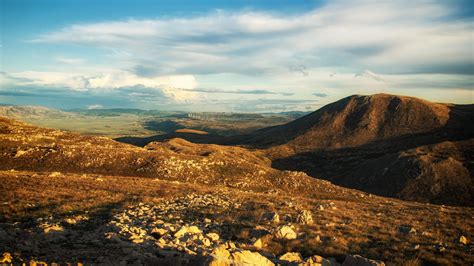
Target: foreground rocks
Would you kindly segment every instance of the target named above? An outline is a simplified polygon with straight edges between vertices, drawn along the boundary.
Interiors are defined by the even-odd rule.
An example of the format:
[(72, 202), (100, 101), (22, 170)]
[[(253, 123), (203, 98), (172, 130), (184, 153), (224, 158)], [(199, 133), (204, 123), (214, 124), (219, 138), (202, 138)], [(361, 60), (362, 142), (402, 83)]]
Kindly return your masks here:
[[(199, 190), (184, 184), (149, 180), (144, 184), (151, 192), (138, 198), (125, 193), (125, 202), (118, 198), (98, 211), (68, 211), (44, 211), (47, 215), (38, 215), (33, 219), (16, 222), (0, 223), (0, 253), (10, 253), (12, 262), (20, 265), (32, 261), (53, 263), (82, 263), (86, 265), (207, 265), (231, 265), (249, 263), (284, 265), (337, 265), (345, 262), (345, 243), (365, 232), (357, 219), (357, 212), (362, 212), (358, 219), (362, 219), (372, 213), (370, 237), (377, 241), (377, 230), (382, 229), (384, 234), (402, 239), (413, 253), (432, 251), (444, 256), (453, 256), (453, 251), (472, 249), (470, 230), (457, 230), (446, 238), (438, 238), (435, 231), (421, 221), (417, 222), (397, 219), (396, 223), (383, 217), (388, 211), (398, 207), (390, 202), (371, 212), (359, 209), (362, 205), (348, 205), (340, 200), (323, 200), (301, 201), (297, 198), (251, 193), (242, 193), (220, 187)], [(73, 188), (77, 189), (78, 182), (86, 182), (87, 186), (95, 185), (116, 191), (119, 187), (110, 187), (111, 177), (94, 175), (90, 177), (79, 175), (64, 182), (76, 182)], [(355, 250), (370, 258), (383, 258), (375, 245), (364, 246), (356, 244)], [(347, 258), (345, 264), (380, 265), (380, 262), (369, 261), (354, 255)], [(127, 190), (141, 192), (136, 178), (131, 178)], [(34, 200), (25, 204), (25, 211), (42, 206)], [(54, 180), (54, 189), (60, 188), (59, 181), (65, 177), (51, 177), (45, 172), (46, 177)], [(26, 176), (27, 180), (37, 182), (45, 177)], [(13, 173), (4, 182), (18, 179), (19, 174)], [(334, 254), (335, 258), (318, 256), (323, 254)], [(101, 199), (105, 195), (99, 190), (95, 192)], [(83, 202), (82, 194), (77, 194), (79, 202)], [(344, 213), (349, 207), (356, 212)], [(382, 225), (379, 220), (391, 226), (377, 227)], [(408, 256), (404, 253), (398, 263)], [(4, 207), (11, 203), (0, 202)], [(390, 217), (398, 217), (394, 211)], [(67, 206), (58, 201), (58, 206)], [(394, 262), (393, 258), (387, 258), (389, 262)], [(125, 177), (115, 180), (119, 183)], [(338, 246), (343, 248), (333, 252)], [(97, 183), (99, 177), (104, 180)]]
[[(255, 227), (254, 232), (263, 232), (263, 236), (250, 242), (231, 241), (232, 236), (227, 234), (225, 224), (203, 216), (195, 212), (201, 209), (224, 208), (240, 208), (241, 204), (224, 193), (201, 195), (191, 194), (184, 197), (167, 200), (154, 205), (140, 203), (130, 207), (115, 215), (108, 225), (109, 231), (105, 233), (106, 237), (120, 242), (127, 249), (127, 242), (140, 245), (149, 249), (154, 250), (161, 256), (166, 258), (183, 259), (189, 262), (191, 257), (201, 258), (200, 263), (213, 266), (233, 265), (339, 265), (334, 259), (330, 260), (314, 255), (304, 259), (300, 253), (294, 252), (289, 252), (279, 256), (265, 252), (259, 252), (254, 249), (260, 249), (271, 239), (290, 241), (298, 238), (298, 234), (294, 226), (290, 224), (278, 225), (280, 223), (279, 214), (275, 212), (265, 214), (262, 222), (268, 226)], [(296, 221), (304, 224), (312, 224), (311, 214), (307, 211), (301, 211)], [(347, 258), (348, 264), (352, 261), (359, 263), (373, 263), (369, 260), (363, 261), (361, 256)], [(356, 264), (360, 265), (373, 265), (371, 264)]]

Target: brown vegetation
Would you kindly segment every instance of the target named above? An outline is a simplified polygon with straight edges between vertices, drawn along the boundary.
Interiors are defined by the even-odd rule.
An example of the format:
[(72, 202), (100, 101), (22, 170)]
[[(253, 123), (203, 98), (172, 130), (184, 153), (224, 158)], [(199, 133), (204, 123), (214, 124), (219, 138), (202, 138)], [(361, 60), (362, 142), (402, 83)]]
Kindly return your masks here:
[[(444, 265), (473, 263), (472, 246), (461, 245), (457, 240), (461, 234), (472, 240), (474, 224), (471, 219), (474, 213), (471, 208), (446, 207), (391, 200), (361, 193), (356, 197), (327, 197), (330, 195), (315, 193), (311, 197), (249, 192), (244, 192), (239, 189), (201, 185), (147, 178), (86, 174), (16, 171), (1, 171), (0, 176), (0, 194), (4, 196), (1, 209), (1, 228), (8, 231), (12, 228), (22, 228), (13, 240), (0, 243), (0, 248), (13, 254), (18, 258), (61, 262), (78, 260), (84, 262), (100, 262), (100, 258), (127, 258), (127, 250), (143, 251), (143, 245), (132, 245), (122, 249), (98, 234), (114, 214), (140, 203), (152, 205), (193, 194), (200, 195), (226, 195), (242, 207), (236, 208), (219, 207), (189, 210), (183, 217), (189, 222), (207, 217), (220, 226), (220, 237), (237, 242), (243, 248), (258, 250), (252, 247), (251, 238), (255, 228), (261, 227), (267, 230), (294, 218), (300, 209), (309, 210), (313, 215), (314, 223), (310, 225), (294, 225), (301, 236), (294, 240), (267, 239), (261, 251), (279, 255), (289, 251), (301, 253), (304, 257), (316, 254), (343, 260), (345, 254), (356, 253), (371, 258), (399, 264), (418, 256), (420, 262)], [(35, 228), (42, 222), (37, 219), (50, 217), (64, 226), (69, 235), (67, 243), (42, 236)], [(270, 210), (280, 214), (280, 222), (272, 225), (265, 222), (261, 217)], [(64, 220), (79, 215), (88, 216), (88, 220), (76, 225), (68, 225)], [(29, 241), (42, 248), (36, 250), (24, 245)], [(174, 218), (179, 217), (181, 211), (177, 209), (172, 213)], [(449, 246), (440, 253), (440, 242)], [(401, 231), (404, 226), (415, 229), (409, 232)], [(94, 245), (101, 245), (101, 250), (94, 249)], [(83, 236), (89, 235), (90, 239)]]
[[(50, 262), (121, 263), (131, 264), (136, 263), (174, 265), (178, 263), (189, 265), (205, 263), (212, 249), (223, 247), (236, 259), (242, 250), (252, 250), (266, 256), (255, 258), (281, 263), (280, 256), (288, 252), (299, 252), (308, 262), (313, 254), (333, 258), (331, 263), (342, 262), (349, 253), (398, 265), (451, 264), (474, 264), (472, 240), (474, 236), (473, 208), (425, 204), (381, 197), (356, 190), (340, 187), (297, 171), (277, 170), (282, 169), (301, 170), (345, 185), (380, 194), (419, 201), (469, 205), (472, 201), (472, 155), (473, 145), (470, 128), (461, 134), (454, 134), (471, 115), (470, 110), (403, 97), (377, 95), (372, 98), (354, 97), (345, 99), (303, 119), (318, 117), (318, 122), (337, 130), (336, 138), (350, 138), (342, 141), (328, 140), (325, 148), (315, 149), (322, 131), (314, 130), (305, 137), (298, 137), (277, 148), (250, 150), (243, 147), (193, 143), (181, 138), (172, 138), (138, 147), (101, 137), (94, 137), (37, 127), (0, 117), (0, 233), (0, 252), (8, 252), (16, 263), (38, 260)], [(289, 154), (308, 146), (308, 151), (281, 158), (266, 157), (281, 148)], [(198, 233), (191, 238), (177, 236), (179, 232), (192, 227)], [(287, 238), (280, 237), (278, 233), (285, 225), (294, 235)], [(178, 134), (210, 135), (182, 129)], [(216, 233), (221, 238), (210, 241), (207, 233)], [(403, 113), (422, 110), (423, 115), (403, 115)], [(418, 124), (429, 119), (425, 127)], [(337, 112), (343, 106), (346, 113)], [(294, 125), (305, 124), (297, 120)], [(415, 135), (404, 136), (408, 131)], [(407, 125), (397, 129), (395, 125)]]

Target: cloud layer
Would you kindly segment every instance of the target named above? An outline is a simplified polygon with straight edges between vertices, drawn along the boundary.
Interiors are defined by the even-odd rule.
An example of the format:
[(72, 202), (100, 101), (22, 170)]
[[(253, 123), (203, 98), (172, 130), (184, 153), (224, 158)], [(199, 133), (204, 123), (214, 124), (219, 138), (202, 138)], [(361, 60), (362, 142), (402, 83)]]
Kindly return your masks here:
[(112, 50), (115, 58), (132, 66), (137, 75), (202, 74), (231, 73), (251, 74), (284, 72), (299, 72), (307, 76), (309, 69), (325, 66), (376, 69), (380, 72), (399, 72), (473, 73), (472, 46), (473, 24), (468, 20), (449, 20), (458, 10), (448, 3), (421, 1), (384, 1), (380, 3), (361, 1), (348, 5), (346, 1), (336, 1), (327, 6), (302, 14), (289, 16), (259, 12), (236, 12), (216, 11), (200, 17), (116, 21), (88, 24), (78, 24), (38, 36), (33, 42), (79, 44)]
[(268, 103), (283, 100), (290, 106), (292, 101), (304, 99), (331, 101), (348, 94), (385, 92), (414, 95), (429, 98), (436, 89), (442, 97), (450, 92), (453, 96), (443, 101), (457, 101), (472, 92), (474, 68), (473, 41), (474, 24), (471, 19), (460, 16), (462, 6), (456, 6), (456, 2), (426, 1), (362, 1), (333, 1), (322, 7), (300, 14), (289, 15), (259, 11), (215, 11), (199, 16), (144, 19), (133, 19), (76, 24), (29, 38), (30, 45), (70, 45), (95, 50), (99, 58), (79, 58), (74, 55), (57, 55), (54, 60), (58, 65), (48, 66), (49, 71), (27, 70), (8, 74), (5, 83), (12, 87), (21, 86), (69, 89), (80, 92), (98, 91), (113, 96), (120, 92), (135, 100), (201, 104), (217, 100), (224, 104), (231, 100), (243, 102), (253, 100), (255, 95), (264, 95)]

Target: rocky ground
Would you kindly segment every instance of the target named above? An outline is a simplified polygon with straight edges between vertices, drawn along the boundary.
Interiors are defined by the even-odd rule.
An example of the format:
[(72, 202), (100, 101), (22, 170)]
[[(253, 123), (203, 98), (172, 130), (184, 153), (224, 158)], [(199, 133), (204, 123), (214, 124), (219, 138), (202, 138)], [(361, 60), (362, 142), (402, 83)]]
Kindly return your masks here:
[(403, 264), (407, 262), (446, 264), (473, 264), (472, 225), (473, 210), (468, 208), (457, 208), (395, 201), (361, 193), (358, 199), (344, 199), (310, 198), (241, 191), (234, 188), (206, 186), (157, 179), (92, 175), (67, 174), (55, 172), (2, 171), (0, 175), (1, 187), (0, 193), (6, 196), (1, 204), (1, 250), (11, 255), (14, 262), (44, 262), (122, 265), (231, 265), (354, 265), (354, 260), (368, 262), (364, 257), (375, 261), (362, 265)]

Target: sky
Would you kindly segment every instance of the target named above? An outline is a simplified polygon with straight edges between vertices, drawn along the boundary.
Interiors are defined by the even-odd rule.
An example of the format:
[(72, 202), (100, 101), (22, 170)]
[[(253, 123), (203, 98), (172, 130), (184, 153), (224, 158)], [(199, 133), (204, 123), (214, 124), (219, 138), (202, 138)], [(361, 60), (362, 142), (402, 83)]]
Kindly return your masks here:
[(258, 112), (310, 111), (349, 95), (384, 93), (413, 96), (433, 101), (466, 104), (474, 103), (474, 2), (469, 0), (431, 1), (371, 1), (367, 0), (303, 1), (294, 0), (258, 1), (244, 1), (60, 0), (0, 0), (0, 104), (39, 105), (61, 109), (84, 108), (130, 108), (195, 111)]

